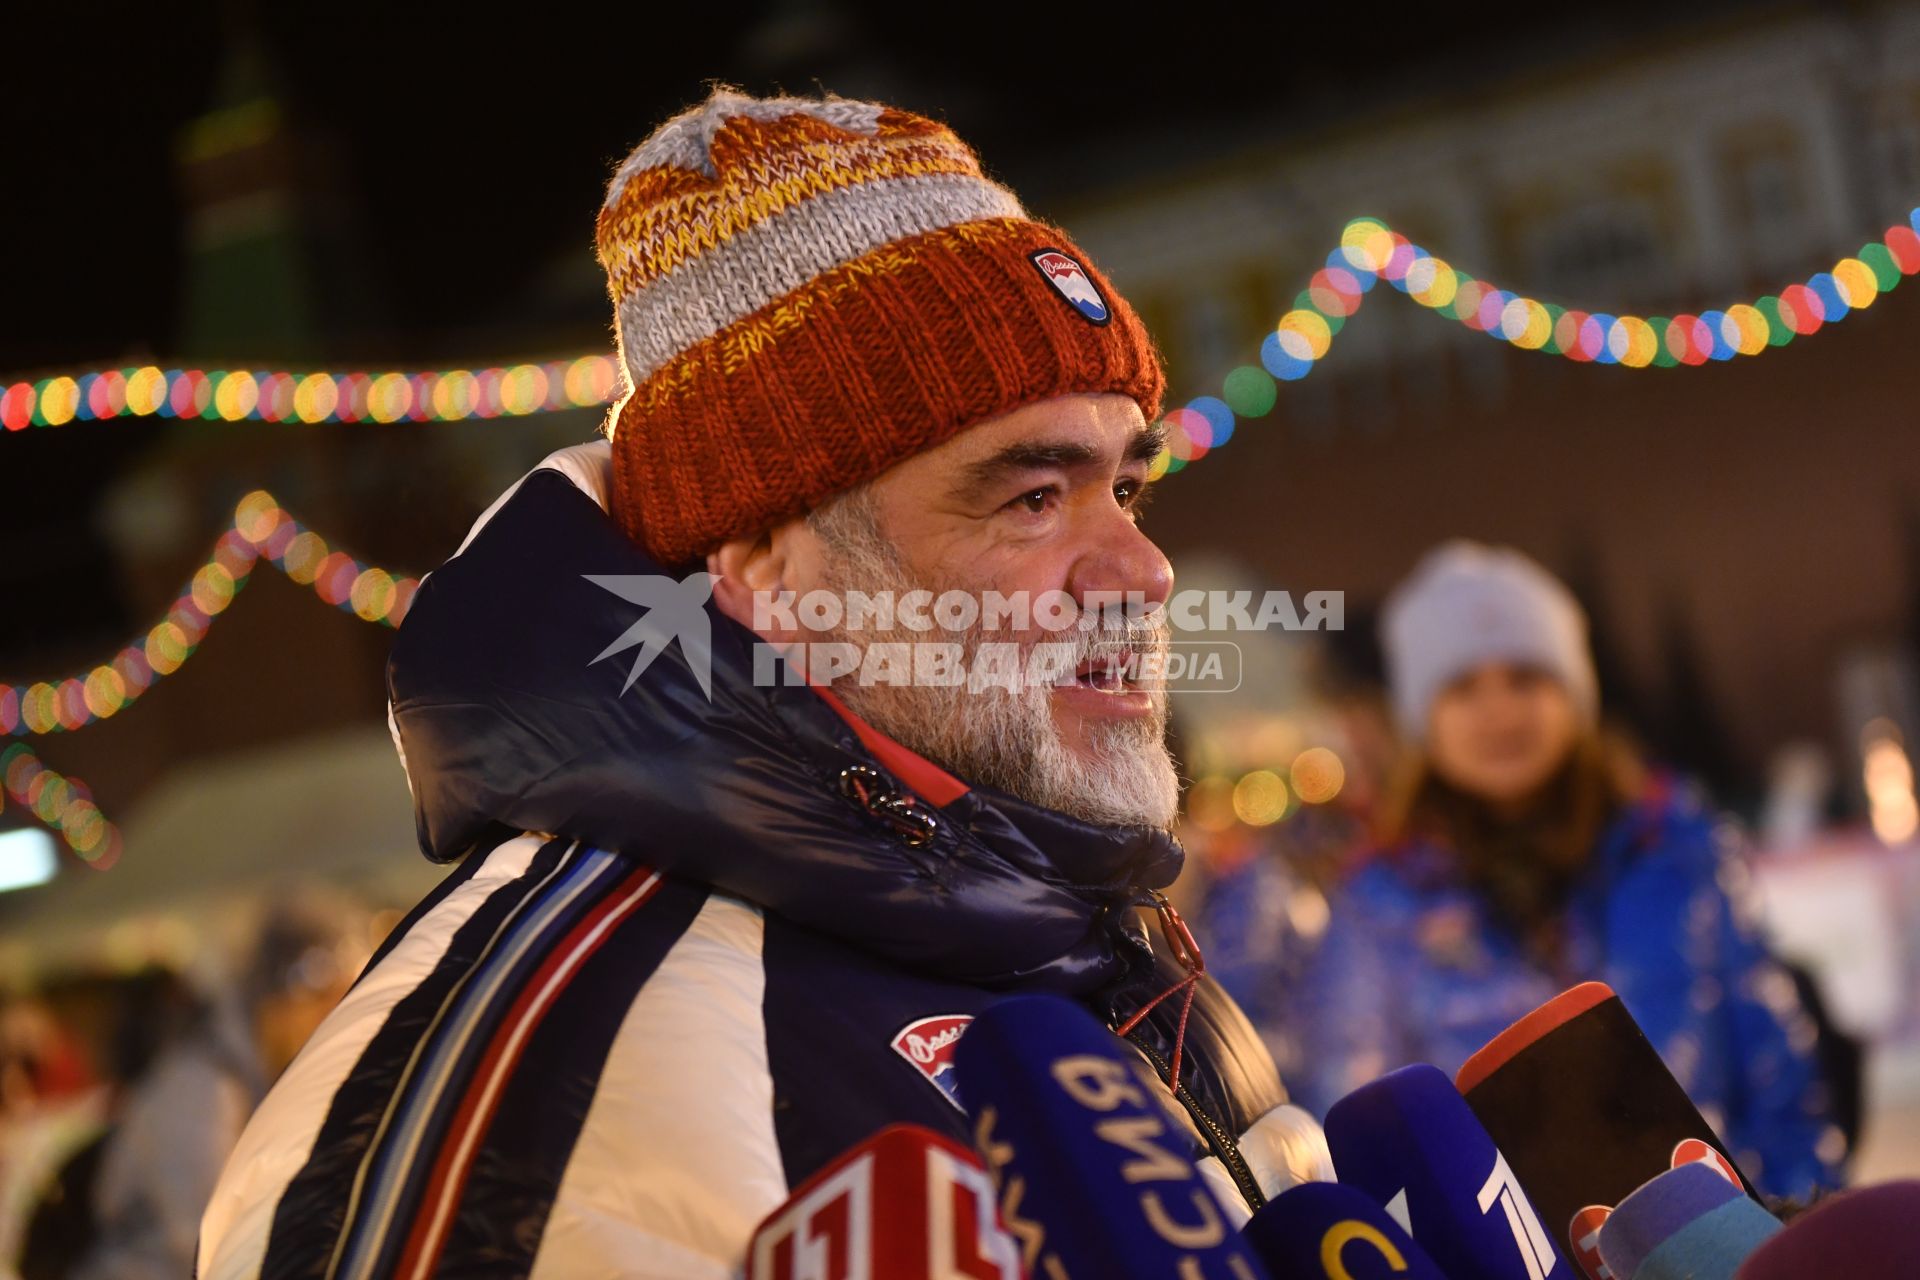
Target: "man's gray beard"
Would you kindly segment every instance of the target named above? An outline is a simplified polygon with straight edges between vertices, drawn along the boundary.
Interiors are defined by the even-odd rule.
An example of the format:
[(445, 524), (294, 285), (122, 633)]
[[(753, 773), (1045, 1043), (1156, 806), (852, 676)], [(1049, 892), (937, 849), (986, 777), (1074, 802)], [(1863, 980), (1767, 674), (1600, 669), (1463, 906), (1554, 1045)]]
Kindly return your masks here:
[[(1153, 690), (1149, 716), (1083, 721), (1083, 741), (1091, 756), (1067, 745), (1054, 718), (1051, 687), (1023, 679), (1030, 647), (1021, 645), (1022, 674), (1013, 688), (975, 681), (952, 684), (864, 684), (852, 677), (833, 684), (834, 692), (863, 719), (888, 736), (973, 783), (997, 788), (1034, 804), (1096, 824), (1170, 829), (1178, 810), (1179, 775), (1165, 741), (1168, 713), (1165, 691)], [(809, 515), (809, 523), (828, 548), (822, 586), (845, 601), (850, 592), (893, 593), (895, 601), (919, 586), (879, 530), (866, 489), (838, 497)], [(1085, 658), (1097, 653), (1158, 654), (1162, 672), (1169, 638), (1163, 611), (1151, 621), (1122, 619), (1085, 632), (1075, 627), (1047, 636), (1044, 642), (1074, 646), (1079, 652), (1053, 669), (1073, 672)], [(977, 625), (962, 632), (915, 631), (900, 626), (897, 617), (892, 628), (833, 629), (807, 639), (847, 644), (862, 652), (874, 644), (958, 643), (962, 651), (962, 671), (971, 673), (981, 644), (1015, 638)], [(924, 587), (936, 596), (955, 584)]]

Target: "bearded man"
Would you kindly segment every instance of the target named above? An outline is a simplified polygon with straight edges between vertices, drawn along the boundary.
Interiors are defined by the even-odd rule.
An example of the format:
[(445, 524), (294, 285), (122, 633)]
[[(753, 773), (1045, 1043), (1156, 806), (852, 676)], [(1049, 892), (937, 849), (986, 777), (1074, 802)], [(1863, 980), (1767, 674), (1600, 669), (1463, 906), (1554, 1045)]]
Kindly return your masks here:
[[(807, 1176), (884, 1125), (906, 1121), (969, 1140), (952, 1077), (952, 1049), (971, 1017), (1008, 992), (1070, 995), (1131, 1041), (1178, 1099), (1224, 1193), (1260, 1198), (1234, 1139), (1285, 1098), (1270, 1059), (1236, 1007), (1196, 970), (1183, 930), (1159, 894), (1181, 867), (1165, 693), (1138, 677), (1163, 650), (1171, 567), (1136, 522), (1158, 436), (1163, 371), (1138, 318), (1064, 232), (1032, 218), (945, 126), (889, 107), (839, 98), (762, 100), (723, 90), (659, 128), (617, 170), (597, 225), (630, 389), (602, 442), (557, 453), (502, 497), (419, 591), (390, 659), (390, 711), (428, 856), (459, 865), (402, 923), (256, 1113), (202, 1220), (202, 1277), (499, 1275), (721, 1277), (737, 1274), (752, 1228)], [(770, 602), (918, 591), (1065, 604), (1073, 625), (977, 617), (958, 633), (838, 616), (824, 633)], [(764, 653), (809, 654), (818, 645), (957, 644), (967, 676), (957, 681), (831, 680), (803, 659), (769, 680)], [(1066, 652), (1047, 679), (978, 680), (970, 660), (995, 643)], [(1168, 942), (1156, 951), (1143, 906), (1160, 912)]]

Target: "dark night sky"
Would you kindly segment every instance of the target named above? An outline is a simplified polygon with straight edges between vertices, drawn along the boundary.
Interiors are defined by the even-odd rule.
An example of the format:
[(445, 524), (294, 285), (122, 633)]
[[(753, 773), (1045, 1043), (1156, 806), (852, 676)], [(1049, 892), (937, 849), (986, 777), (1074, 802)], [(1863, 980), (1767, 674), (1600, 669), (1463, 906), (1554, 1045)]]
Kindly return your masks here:
[[(323, 162), (307, 179), (321, 186), (344, 304), (324, 314), (314, 350), (271, 353), (283, 367), (353, 361), (392, 367), (563, 350), (606, 332), (605, 298), (575, 293), (558, 305), (541, 291), (571, 254), (590, 264), (593, 215), (613, 164), (655, 124), (723, 78), (756, 92), (815, 88), (880, 98), (947, 119), (1038, 212), (1106, 182), (1135, 179), (1142, 156), (1181, 163), (1255, 139), (1274, 140), (1398, 103), (1489, 89), (1567, 57), (1607, 56), (1684, 30), (1670, 5), (1614, 4), (1598, 17), (1558, 7), (1434, 6), (1422, 17), (1387, 6), (1344, 6), (1309, 21), (1296, 5), (1236, 6), (1201, 0), (1172, 7), (906, 6), (861, 0), (675, 6), (672, 19), (641, 5), (591, 6), (556, 0), (483, 18), (476, 6), (374, 3), (41, 3), (9, 23), (0, 123), (0, 376), (81, 370), (131, 358), (220, 360), (178, 348), (182, 221), (171, 145), (181, 125), (207, 109), (237, 33), (251, 30), (296, 139)], [(0, 655), (36, 656), (113, 633), (127, 618), (85, 579), (108, 568), (88, 514), (100, 487), (165, 430), (157, 423), (123, 422), (33, 431), (0, 442), (12, 483), (0, 532), (65, 550), (72, 607), (0, 635)], [(1685, 23), (1724, 24), (1728, 4), (1693, 5)]]
[(373, 290), (371, 322), (396, 339), (427, 339), (512, 315), (532, 279), (567, 251), (591, 254), (591, 219), (610, 168), (658, 120), (699, 97), (708, 78), (730, 79), (750, 89), (878, 94), (947, 119), (1033, 204), (1127, 174), (1122, 162), (1163, 147), (1183, 159), (1251, 137), (1272, 138), (1434, 89), (1490, 88), (1552, 53), (1586, 55), (1646, 43), (1662, 5), (1614, 4), (1603, 19), (1529, 5), (1515, 23), (1494, 6), (1437, 6), (1424, 18), (1361, 5), (1334, 22), (1289, 16), (1301, 7), (1187, 3), (1119, 18), (1120, 6), (923, 8), (851, 0), (814, 4), (682, 5), (670, 21), (637, 6), (591, 6), (556, 0), (476, 22), (476, 7), (436, 4), (107, 4), (38, 5), (7, 55), (0, 355), (8, 372), (85, 365), (143, 348), (167, 357), (177, 308), (179, 219), (168, 143), (180, 125), (206, 107), (235, 31), (255, 30), (295, 129), (334, 142), (344, 159), (333, 180)]

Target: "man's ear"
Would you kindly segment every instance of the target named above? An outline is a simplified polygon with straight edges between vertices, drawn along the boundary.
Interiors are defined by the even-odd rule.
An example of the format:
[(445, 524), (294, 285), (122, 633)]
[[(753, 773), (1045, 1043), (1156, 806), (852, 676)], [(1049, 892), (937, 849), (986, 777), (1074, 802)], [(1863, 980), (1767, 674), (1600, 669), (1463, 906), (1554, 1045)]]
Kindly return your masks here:
[(707, 555), (706, 569), (714, 576), (713, 599), (721, 612), (773, 644), (786, 645), (800, 640), (798, 628), (791, 623), (793, 595), (803, 588), (793, 580), (796, 571), (795, 540), (804, 525), (804, 519), (796, 519), (762, 532), (727, 541)]

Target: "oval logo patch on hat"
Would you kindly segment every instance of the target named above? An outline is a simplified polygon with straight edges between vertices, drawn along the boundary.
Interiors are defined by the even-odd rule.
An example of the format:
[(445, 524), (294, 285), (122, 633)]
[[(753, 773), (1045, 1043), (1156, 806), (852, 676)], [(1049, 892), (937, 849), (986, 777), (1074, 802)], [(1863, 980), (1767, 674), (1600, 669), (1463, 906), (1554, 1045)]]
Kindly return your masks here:
[(1048, 282), (1090, 322), (1104, 326), (1111, 316), (1110, 308), (1084, 268), (1073, 258), (1056, 249), (1041, 249), (1028, 256)]

